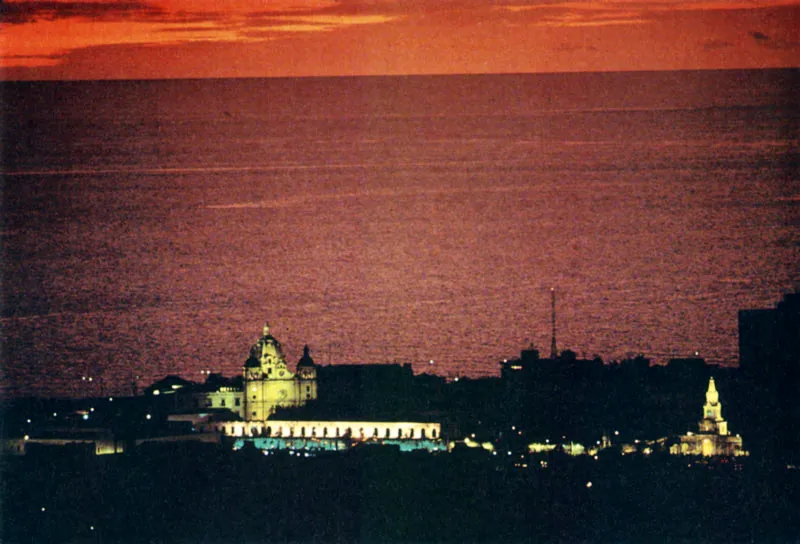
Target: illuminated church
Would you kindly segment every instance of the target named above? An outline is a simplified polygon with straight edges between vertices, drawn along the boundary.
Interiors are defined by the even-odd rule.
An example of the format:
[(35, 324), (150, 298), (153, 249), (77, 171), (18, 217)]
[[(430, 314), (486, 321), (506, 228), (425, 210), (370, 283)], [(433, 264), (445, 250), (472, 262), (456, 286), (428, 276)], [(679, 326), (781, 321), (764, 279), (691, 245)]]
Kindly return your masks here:
[[(303, 406), (306, 402), (317, 398), (317, 367), (310, 355), (308, 345), (304, 349), (304, 354), (297, 364), (295, 373), (289, 369), (279, 341), (270, 334), (269, 325), (265, 325), (261, 336), (252, 346), (248, 357), (244, 364), (241, 381), (236, 379), (227, 380), (219, 376), (221, 382), (210, 387), (195, 388), (188, 398), (184, 398), (177, 404), (186, 409), (215, 409), (229, 411), (240, 419), (247, 421), (262, 421), (274, 414), (277, 409)], [(149, 388), (152, 394), (169, 393), (169, 385), (160, 382)]]
[(690, 432), (679, 437), (679, 443), (670, 446), (670, 453), (682, 455), (725, 456), (734, 456), (749, 455), (743, 448), (741, 435), (730, 435), (726, 421), (722, 418), (721, 405), (713, 377), (711, 376), (706, 394), (706, 401), (703, 408), (703, 418), (699, 423), (699, 433)]
[(317, 398), (317, 367), (310, 356), (308, 345), (304, 349), (304, 353), (297, 365), (295, 374), (289, 370), (279, 341), (270, 334), (268, 323), (264, 328), (262, 336), (252, 347), (248, 358), (244, 365), (242, 401), (243, 409), (243, 419), (250, 421), (264, 421), (278, 408), (303, 406), (306, 402)]

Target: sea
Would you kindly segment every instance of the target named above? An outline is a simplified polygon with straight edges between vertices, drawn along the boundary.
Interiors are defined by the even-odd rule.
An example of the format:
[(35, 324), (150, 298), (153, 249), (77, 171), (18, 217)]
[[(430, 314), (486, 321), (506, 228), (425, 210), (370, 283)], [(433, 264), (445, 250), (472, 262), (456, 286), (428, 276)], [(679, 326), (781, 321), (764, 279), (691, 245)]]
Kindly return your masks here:
[(755, 70), (560, 74), (2, 83), (2, 282), (0, 391), (4, 397), (125, 395), (171, 373), (201, 382), (209, 371), (236, 376), (266, 322), (280, 342), (292, 368), (307, 344), (317, 364), (410, 363), (414, 370), (453, 378), (499, 376), (499, 362), (532, 345), (550, 354), (554, 298), (557, 349), (611, 361), (643, 353), (655, 363), (697, 355), (714, 364), (737, 364), (737, 311), (771, 307), (800, 286), (800, 181), (798, 170), (798, 70)]

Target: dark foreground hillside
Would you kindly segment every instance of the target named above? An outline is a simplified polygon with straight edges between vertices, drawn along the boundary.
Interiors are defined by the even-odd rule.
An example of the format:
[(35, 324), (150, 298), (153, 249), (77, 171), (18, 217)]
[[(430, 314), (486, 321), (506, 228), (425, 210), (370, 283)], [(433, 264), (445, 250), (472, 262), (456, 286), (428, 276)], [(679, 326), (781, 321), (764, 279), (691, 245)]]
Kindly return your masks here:
[(282, 455), (264, 456), (254, 450), (235, 452), (209, 445), (175, 445), (122, 456), (40, 456), (3, 460), (2, 542), (138, 542), (405, 541), (646, 542), (800, 542), (800, 471), (731, 464), (705, 465), (674, 458), (634, 458), (609, 455), (601, 459), (556, 457), (523, 459), (528, 468), (495, 463), (496, 457), (467, 454), (402, 454), (386, 448), (370, 448), (310, 458)]

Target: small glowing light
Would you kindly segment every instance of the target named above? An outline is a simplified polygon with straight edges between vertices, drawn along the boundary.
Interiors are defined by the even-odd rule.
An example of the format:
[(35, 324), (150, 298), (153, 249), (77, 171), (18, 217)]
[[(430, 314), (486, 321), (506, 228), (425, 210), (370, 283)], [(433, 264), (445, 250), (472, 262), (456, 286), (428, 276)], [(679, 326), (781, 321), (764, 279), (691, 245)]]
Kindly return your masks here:
[(31, 419), (27, 419), (26, 422), (30, 424), (31, 423)]
[(434, 360), (432, 358), (429, 362), (429, 364), (433, 365), (434, 364)]
[(508, 362), (508, 359), (504, 359), (503, 362), (506, 363)]
[(475, 438), (475, 434), (473, 432), (471, 435), (471, 438)]
[(496, 456), (497, 454), (496, 450), (495, 452), (494, 450), (492, 453), (493, 456)]
[(589, 481), (586, 483), (586, 487), (589, 488), (591, 488), (593, 484), (591, 483), (593, 482)]
[(95, 529), (95, 527), (94, 526), (90, 526), (90, 531), (94, 531)]
[(83, 414), (82, 418), (83, 420), (87, 420), (89, 419), (89, 415), (87, 414)]
[(93, 380), (93, 377), (89, 377), (88, 380), (90, 382), (94, 381)]
[(546, 439), (546, 443), (549, 444), (550, 443), (549, 439)]
[(160, 391), (158, 390), (154, 390), (153, 393), (154, 396), (159, 395), (160, 395)]
[(87, 377), (86, 379), (86, 376), (82, 376), (82, 381), (86, 381)]
[(459, 377), (455, 377), (454, 381), (457, 382), (459, 381)]
[(510, 452), (509, 450), (507, 453), (508, 456), (511, 456), (512, 454), (511, 450)]
[(95, 410), (94, 406), (93, 408), (92, 406), (90, 409), (90, 412), (94, 412)]
[(24, 435), (24, 440), (26, 440), (26, 441), (30, 439), (29, 435)]
[(516, 427), (514, 426), (512, 426), (512, 430), (516, 430)]
[(598, 460), (599, 459), (597, 455), (594, 455), (593, 458), (594, 460)]
[(151, 414), (147, 414), (146, 417), (147, 420), (150, 420), (151, 418)]
[(113, 397), (109, 397), (109, 402), (113, 402)]
[(619, 431), (617, 430), (615, 430), (614, 433), (615, 436), (618, 436), (619, 435)]
[(41, 507), (41, 511), (44, 512), (46, 511), (46, 508), (45, 507)]
[(598, 440), (597, 442), (596, 440), (596, 444), (599, 445), (602, 443)]

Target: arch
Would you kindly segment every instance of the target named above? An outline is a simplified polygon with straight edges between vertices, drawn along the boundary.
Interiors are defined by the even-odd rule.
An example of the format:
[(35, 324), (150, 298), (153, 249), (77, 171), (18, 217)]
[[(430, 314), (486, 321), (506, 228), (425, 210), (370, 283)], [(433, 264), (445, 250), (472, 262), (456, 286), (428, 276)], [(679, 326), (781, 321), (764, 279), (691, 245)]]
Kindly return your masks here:
[(267, 426), (265, 431), (265, 435), (269, 437), (270, 436), (272, 431), (270, 426)]
[(258, 431), (256, 427), (251, 427), (250, 431), (250, 435), (253, 436), (257, 436), (257, 433)]
[(403, 438), (402, 429), (403, 428), (398, 428), (397, 431), (397, 438), (399, 439)]
[(437, 431), (434, 427), (431, 432), (431, 437), (435, 439), (436, 437), (437, 439)]
[(378, 438), (378, 428), (376, 427), (375, 426), (373, 434), (373, 438)]
[(424, 428), (423, 427), (420, 431), (420, 437), (421, 439), (425, 439), (426, 437), (426, 432)]
[(328, 429), (327, 427), (323, 427), (323, 437), (327, 437), (328, 433)]
[(388, 439), (390, 438), (390, 428), (387, 426), (385, 430), (385, 438)]
[(304, 426), (302, 427), (301, 428), (301, 437), (305, 437), (306, 435), (306, 430)]

